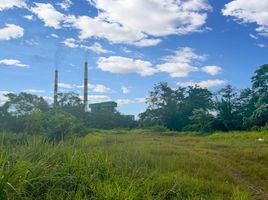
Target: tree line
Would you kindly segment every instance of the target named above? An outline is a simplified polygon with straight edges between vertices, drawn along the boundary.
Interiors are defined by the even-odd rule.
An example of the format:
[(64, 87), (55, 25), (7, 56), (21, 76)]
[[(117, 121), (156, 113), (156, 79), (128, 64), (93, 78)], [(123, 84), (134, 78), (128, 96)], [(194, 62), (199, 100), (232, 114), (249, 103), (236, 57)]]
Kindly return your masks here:
[(181, 87), (173, 89), (163, 82), (156, 85), (147, 100), (149, 106), (147, 110), (140, 114), (140, 125), (145, 126), (162, 125), (172, 130), (179, 131), (191, 131), (210, 132), (218, 130), (222, 131), (258, 129), (268, 123), (268, 65), (262, 65), (259, 69), (255, 71), (254, 75), (251, 79), (252, 87), (238, 91), (230, 85), (227, 85), (217, 92), (213, 93), (206, 88), (202, 88), (197, 85), (188, 87), (188, 88)]
[(229, 84), (217, 92), (213, 93), (207, 89), (196, 86), (173, 88), (169, 87), (167, 83), (161, 82), (154, 87), (147, 99), (148, 107), (145, 112), (140, 113), (138, 122), (117, 112), (113, 113), (109, 112), (89, 113), (84, 113), (84, 105), (78, 94), (70, 92), (58, 94), (58, 106), (52, 106), (42, 97), (22, 92), (18, 94), (10, 93), (5, 95), (7, 100), (0, 108), (0, 131), (14, 132), (18, 133), (23, 132), (30, 134), (43, 134), (54, 140), (58, 140), (70, 135), (76, 134), (80, 135), (86, 133), (88, 128), (112, 129), (113, 128), (129, 128), (159, 126), (163, 126), (171, 130), (178, 131), (189, 131), (210, 132), (218, 130), (224, 131), (237, 130), (245, 130), (258, 129), (268, 123), (268, 65), (263, 65), (257, 70), (252, 78), (252, 87), (238, 91)]

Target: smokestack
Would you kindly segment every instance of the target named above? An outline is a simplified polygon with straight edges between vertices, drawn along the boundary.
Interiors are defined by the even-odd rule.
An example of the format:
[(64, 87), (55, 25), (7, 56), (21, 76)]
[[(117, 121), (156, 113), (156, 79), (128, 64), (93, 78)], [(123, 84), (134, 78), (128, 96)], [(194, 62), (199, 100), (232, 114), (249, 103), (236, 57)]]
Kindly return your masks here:
[(85, 111), (89, 110), (88, 109), (87, 107), (88, 99), (88, 64), (89, 63), (85, 62), (84, 69), (84, 101)]
[(59, 70), (55, 69), (55, 73), (54, 86), (54, 106), (55, 108), (58, 104), (58, 71)]

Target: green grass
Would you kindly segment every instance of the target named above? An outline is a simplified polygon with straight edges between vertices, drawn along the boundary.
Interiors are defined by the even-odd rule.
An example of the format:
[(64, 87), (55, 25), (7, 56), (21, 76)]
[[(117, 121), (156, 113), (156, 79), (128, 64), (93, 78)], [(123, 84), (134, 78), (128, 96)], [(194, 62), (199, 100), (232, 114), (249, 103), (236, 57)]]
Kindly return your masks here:
[[(165, 199), (198, 200), (209, 199), (213, 200), (222, 199), (242, 200), (253, 199), (268, 199), (268, 133), (263, 132), (249, 133), (244, 132), (224, 133), (219, 133), (208, 136), (163, 133), (155, 131), (136, 129), (132, 131), (125, 130), (95, 131), (82, 138), (75, 138), (55, 144), (50, 143), (38, 136), (15, 135), (8, 133), (0, 133), (0, 199), (48, 199), (52, 200), (65, 199), (91, 199), (132, 200), (147, 199), (152, 200)], [(259, 137), (265, 141), (258, 141)]]

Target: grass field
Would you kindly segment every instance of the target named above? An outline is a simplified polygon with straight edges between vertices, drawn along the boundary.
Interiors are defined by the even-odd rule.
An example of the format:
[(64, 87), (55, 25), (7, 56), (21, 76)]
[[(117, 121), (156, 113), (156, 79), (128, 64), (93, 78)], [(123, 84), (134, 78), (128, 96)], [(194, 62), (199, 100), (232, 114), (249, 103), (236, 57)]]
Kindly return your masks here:
[(48, 199), (52, 200), (65, 199), (89, 199), (134, 200), (147, 199), (152, 200), (165, 199), (198, 200), (209, 199), (213, 200), (222, 199), (242, 200), (249, 199), (258, 199), (263, 200), (268, 199), (268, 133), (263, 132), (255, 133), (220, 133), (207, 136), (186, 135), (166, 136), (148, 131), (142, 130), (127, 131), (121, 130), (115, 131), (93, 131), (85, 137), (72, 139), (56, 144), (52, 144), (37, 136), (16, 135), (4, 133), (0, 134), (0, 199)]

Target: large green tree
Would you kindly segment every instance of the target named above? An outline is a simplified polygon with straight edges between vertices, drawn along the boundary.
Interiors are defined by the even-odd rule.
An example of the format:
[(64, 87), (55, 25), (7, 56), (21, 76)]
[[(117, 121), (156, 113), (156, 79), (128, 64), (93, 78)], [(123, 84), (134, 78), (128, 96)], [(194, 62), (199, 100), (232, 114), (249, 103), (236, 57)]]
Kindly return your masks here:
[(150, 92), (150, 95), (147, 101), (149, 105), (148, 109), (140, 115), (141, 124), (146, 124), (163, 125), (172, 130), (180, 130), (192, 121), (188, 118), (193, 114), (194, 109), (200, 109), (209, 110), (212, 106), (212, 93), (205, 89), (201, 88), (197, 86), (186, 88), (181, 88), (173, 89), (169, 87), (167, 83), (160, 83), (157, 85), (155, 85), (154, 90)]
[(224, 88), (219, 91), (216, 97), (216, 101), (215, 104), (217, 112), (217, 116), (218, 124), (222, 124), (223, 125), (218, 125), (218, 127), (222, 127), (223, 130), (230, 130), (241, 129), (242, 127), (242, 118), (240, 114), (239, 115), (238, 102), (238, 94), (234, 88), (230, 85), (226, 85)]
[(7, 100), (4, 106), (7, 110), (7, 112), (14, 116), (21, 116), (29, 114), (32, 112), (37, 111), (41, 111), (43, 112), (48, 110), (49, 109), (49, 105), (48, 104), (44, 99), (45, 98), (41, 97), (23, 92), (19, 94), (10, 93), (5, 95), (7, 98)]
[(263, 65), (257, 70), (256, 70), (254, 75), (252, 78), (252, 88), (255, 101), (255, 108), (256, 108), (252, 115), (250, 119), (252, 124), (258, 126), (262, 126), (268, 123), (268, 64), (264, 65)]

